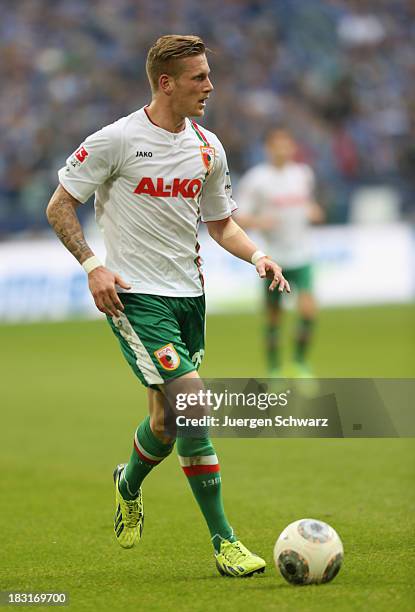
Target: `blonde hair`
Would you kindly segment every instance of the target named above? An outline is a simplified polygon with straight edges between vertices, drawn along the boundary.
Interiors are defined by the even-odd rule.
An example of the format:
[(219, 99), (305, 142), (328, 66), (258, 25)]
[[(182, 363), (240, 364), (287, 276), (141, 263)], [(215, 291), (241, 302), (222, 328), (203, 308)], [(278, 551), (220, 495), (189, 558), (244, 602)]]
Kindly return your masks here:
[(207, 50), (204, 43), (200, 37), (192, 35), (166, 35), (159, 38), (150, 49), (147, 56), (146, 67), (147, 74), (153, 93), (158, 90), (158, 82), (161, 75), (167, 74), (176, 78), (180, 73), (180, 60), (184, 58), (204, 54)]

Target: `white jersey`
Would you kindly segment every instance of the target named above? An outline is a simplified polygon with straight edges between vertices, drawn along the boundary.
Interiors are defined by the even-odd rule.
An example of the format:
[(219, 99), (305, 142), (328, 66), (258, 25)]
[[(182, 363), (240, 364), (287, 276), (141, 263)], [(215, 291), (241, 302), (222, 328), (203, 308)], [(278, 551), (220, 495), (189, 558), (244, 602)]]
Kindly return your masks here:
[(268, 163), (258, 165), (251, 169), (241, 178), (238, 188), (237, 198), (239, 210), (243, 213), (273, 217), (276, 223), (268, 230), (263, 232), (267, 254), (284, 268), (295, 268), (309, 263), (311, 258), (311, 249), (308, 229), (309, 223), (309, 204), (313, 200), (314, 180), (314, 174), (310, 167), (304, 164), (290, 162), (280, 168)]
[(184, 131), (172, 133), (157, 126), (149, 119), (146, 110), (142, 108), (93, 134), (67, 159), (66, 166), (59, 170), (59, 182), (74, 197), (83, 204), (95, 192), (96, 219), (103, 232), (107, 254), (106, 266), (132, 286), (130, 292), (174, 296), (197, 296), (203, 294), (203, 281), (197, 236), (199, 222), (226, 219), (236, 207), (232, 199), (230, 181), (225, 152), (220, 142), (213, 133), (186, 119)]

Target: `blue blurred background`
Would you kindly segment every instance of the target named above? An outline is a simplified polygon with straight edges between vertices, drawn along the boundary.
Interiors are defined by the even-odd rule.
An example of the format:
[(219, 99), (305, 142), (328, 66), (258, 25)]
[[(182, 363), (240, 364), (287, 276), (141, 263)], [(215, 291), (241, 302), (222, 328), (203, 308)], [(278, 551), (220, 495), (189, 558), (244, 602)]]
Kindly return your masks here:
[[(208, 0), (198, 4), (191, 0), (90, 0), (22, 0), (15, 2), (0, 0), (0, 75), (2, 84), (0, 95), (0, 283), (9, 302), (0, 300), (0, 319), (10, 317), (11, 304), (16, 312), (16, 301), (10, 297), (15, 288), (23, 302), (22, 276), (28, 257), (16, 271), (16, 253), (22, 254), (23, 244), (35, 258), (53, 260), (48, 247), (22, 241), (51, 239), (43, 211), (57, 183), (57, 170), (86, 135), (149, 102), (150, 94), (144, 67), (147, 50), (159, 35), (170, 33), (195, 33), (203, 37), (212, 52), (209, 56), (215, 90), (202, 123), (218, 134), (227, 152), (234, 186), (245, 169), (262, 159), (262, 138), (268, 127), (280, 121), (290, 127), (300, 142), (302, 158), (314, 168), (318, 181), (318, 198), (326, 210), (327, 224), (346, 227), (355, 224), (391, 226), (391, 233), (378, 234), (373, 262), (382, 248), (389, 253), (402, 249), (402, 253), (383, 274), (388, 276), (404, 265), (406, 289), (400, 293), (399, 301), (414, 299), (412, 226), (415, 216), (415, 60), (412, 43), (415, 38), (415, 4), (410, 0)], [(24, 279), (30, 296), (36, 290), (47, 302), (49, 289), (45, 286), (47, 271)], [(71, 300), (85, 294), (81, 271), (73, 266)], [(335, 235), (322, 255), (328, 261), (350, 258), (341, 245), (334, 253)], [(88, 205), (79, 212), (86, 224), (94, 209)], [(58, 244), (67, 265), (76, 265)], [(355, 236), (345, 233), (344, 245), (355, 241)], [(377, 301), (389, 301), (382, 294)]]
[(0, 42), (2, 87), (0, 94), (1, 157), (0, 166), (0, 230), (3, 237), (20, 230), (42, 230), (45, 226), (44, 207), (56, 183), (56, 169), (87, 134), (149, 102), (149, 91), (144, 66), (147, 49), (159, 35), (166, 33), (198, 33), (213, 51), (209, 59), (216, 91), (209, 103), (204, 123), (220, 135), (228, 154), (234, 179), (260, 157), (262, 134), (269, 124), (283, 119), (301, 138), (305, 155), (319, 176), (323, 199), (332, 222), (347, 221), (352, 192), (362, 185), (389, 185), (396, 191), (401, 213), (407, 218), (414, 214), (415, 166), (415, 57), (412, 44), (415, 37), (415, 4), (410, 0), (361, 0), (354, 2), (339, 0), (206, 0), (201, 4), (188, 0), (159, 1), (125, 0), (52, 0), (1, 0)]

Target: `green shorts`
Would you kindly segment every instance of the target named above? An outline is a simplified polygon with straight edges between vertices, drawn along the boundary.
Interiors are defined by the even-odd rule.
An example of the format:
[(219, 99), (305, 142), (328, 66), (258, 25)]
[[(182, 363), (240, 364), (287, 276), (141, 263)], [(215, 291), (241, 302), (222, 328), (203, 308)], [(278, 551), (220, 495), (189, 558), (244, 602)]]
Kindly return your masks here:
[(121, 293), (119, 296), (125, 308), (120, 317), (106, 317), (120, 344), (122, 352), (136, 375), (145, 386), (158, 388), (158, 385), (198, 369), (203, 358), (205, 343), (205, 296), (191, 297), (169, 297), (154, 295)]
[[(299, 291), (311, 292), (313, 288), (312, 267), (310, 263), (303, 266), (294, 268), (283, 268), (283, 274), (293, 288)], [(268, 289), (270, 283), (264, 283), (265, 287), (266, 304), (271, 304), (281, 301), (282, 295), (277, 289), (271, 293)]]

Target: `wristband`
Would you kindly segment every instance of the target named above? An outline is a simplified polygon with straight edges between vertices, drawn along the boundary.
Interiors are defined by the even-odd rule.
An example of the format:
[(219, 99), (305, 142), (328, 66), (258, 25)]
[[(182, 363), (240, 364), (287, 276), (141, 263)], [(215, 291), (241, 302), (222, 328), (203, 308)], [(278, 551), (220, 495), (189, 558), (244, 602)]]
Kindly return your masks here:
[(263, 257), (267, 257), (267, 255), (263, 252), (259, 250), (256, 250), (251, 257), (251, 263), (254, 265), (256, 265), (257, 261), (261, 258)]
[(103, 265), (99, 259), (95, 256), (91, 256), (82, 263), (82, 266), (86, 273), (88, 274), (95, 269)]

